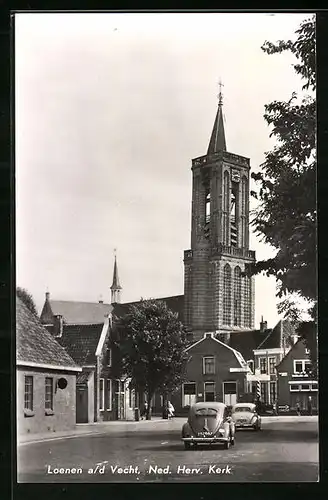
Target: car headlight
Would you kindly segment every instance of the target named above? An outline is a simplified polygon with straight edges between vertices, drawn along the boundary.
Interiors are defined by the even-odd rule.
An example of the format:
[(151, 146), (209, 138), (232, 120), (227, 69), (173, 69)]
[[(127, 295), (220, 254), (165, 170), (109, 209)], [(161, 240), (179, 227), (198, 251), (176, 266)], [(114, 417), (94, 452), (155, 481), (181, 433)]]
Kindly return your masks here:
[(224, 428), (220, 428), (219, 431), (222, 435), (223, 434), (225, 433), (225, 429)]

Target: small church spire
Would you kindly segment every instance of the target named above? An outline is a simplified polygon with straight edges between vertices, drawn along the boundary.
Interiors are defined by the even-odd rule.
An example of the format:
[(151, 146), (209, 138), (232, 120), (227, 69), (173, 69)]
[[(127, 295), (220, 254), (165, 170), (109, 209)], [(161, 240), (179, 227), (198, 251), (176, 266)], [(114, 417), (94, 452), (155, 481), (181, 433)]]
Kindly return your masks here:
[(116, 254), (116, 249), (114, 249), (114, 263), (113, 280), (111, 288), (111, 303), (120, 303), (120, 295), (122, 288), (120, 285), (118, 273), (117, 259)]
[(211, 137), (207, 153), (208, 155), (216, 153), (220, 151), (226, 151), (226, 144), (224, 127), (222, 107), (223, 105), (222, 83), (220, 80), (219, 84), (220, 90), (218, 96), (218, 108), (215, 120)]

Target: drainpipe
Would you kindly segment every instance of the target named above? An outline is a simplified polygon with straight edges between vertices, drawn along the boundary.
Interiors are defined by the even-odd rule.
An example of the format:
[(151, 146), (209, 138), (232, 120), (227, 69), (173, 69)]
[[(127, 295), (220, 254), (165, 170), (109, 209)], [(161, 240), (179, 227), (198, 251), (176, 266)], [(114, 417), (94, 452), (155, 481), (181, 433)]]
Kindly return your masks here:
[(96, 422), (99, 422), (100, 420), (100, 363), (99, 356), (97, 356), (96, 359)]

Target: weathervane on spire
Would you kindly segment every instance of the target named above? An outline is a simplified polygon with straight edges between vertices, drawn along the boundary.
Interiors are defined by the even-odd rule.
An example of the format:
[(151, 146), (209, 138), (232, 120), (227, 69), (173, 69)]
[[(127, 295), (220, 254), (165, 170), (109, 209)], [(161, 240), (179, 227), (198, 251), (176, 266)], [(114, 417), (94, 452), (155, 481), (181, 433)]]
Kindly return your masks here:
[(116, 259), (117, 250), (118, 249), (114, 248), (114, 256)]
[(223, 99), (222, 88), (224, 85), (222, 83), (221, 78), (218, 84), (220, 88), (218, 96), (217, 95), (219, 102), (219, 106), (222, 106), (223, 102)]

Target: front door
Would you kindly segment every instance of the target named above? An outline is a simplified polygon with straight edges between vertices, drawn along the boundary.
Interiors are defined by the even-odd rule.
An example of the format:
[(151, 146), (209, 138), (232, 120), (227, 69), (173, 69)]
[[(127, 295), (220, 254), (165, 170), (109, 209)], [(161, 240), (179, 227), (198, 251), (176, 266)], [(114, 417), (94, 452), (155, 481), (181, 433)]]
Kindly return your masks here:
[(226, 405), (231, 406), (236, 404), (237, 402), (237, 382), (235, 381), (229, 381), (227, 382), (223, 382), (223, 400)]
[(125, 419), (125, 386), (124, 381), (117, 380), (116, 383), (115, 399), (116, 419), (119, 420)]

